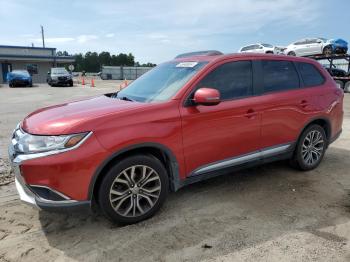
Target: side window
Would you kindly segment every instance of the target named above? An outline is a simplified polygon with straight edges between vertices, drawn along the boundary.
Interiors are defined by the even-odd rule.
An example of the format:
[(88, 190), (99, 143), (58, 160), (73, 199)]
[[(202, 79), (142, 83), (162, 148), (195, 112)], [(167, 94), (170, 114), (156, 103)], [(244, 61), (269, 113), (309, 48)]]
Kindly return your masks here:
[(196, 89), (203, 87), (208, 87), (217, 89), (220, 92), (222, 100), (226, 100), (248, 96), (252, 94), (252, 65), (251, 61), (238, 61), (224, 64), (215, 69), (203, 78), (197, 86)]
[(306, 44), (306, 40), (304, 39), (299, 41), (298, 41), (293, 44), (295, 45), (302, 45)]
[(263, 75), (263, 79), (264, 93), (280, 91), (299, 88), (299, 77), (297, 72), (292, 62), (288, 61), (274, 60), (262, 60)]
[(240, 50), (243, 51), (247, 51), (249, 49), (249, 45), (248, 47), (244, 47)]
[(296, 62), (297, 66), (300, 73), (305, 87), (317, 86), (323, 84), (325, 80), (324, 78), (319, 71), (314, 65), (308, 63)]
[(308, 42), (308, 44), (313, 44), (317, 43), (317, 39), (309, 39)]

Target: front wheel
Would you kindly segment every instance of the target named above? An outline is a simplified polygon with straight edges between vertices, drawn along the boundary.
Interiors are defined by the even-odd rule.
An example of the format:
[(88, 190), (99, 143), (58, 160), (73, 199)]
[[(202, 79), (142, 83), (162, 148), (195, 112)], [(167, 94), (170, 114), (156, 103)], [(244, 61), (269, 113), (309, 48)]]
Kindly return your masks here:
[(311, 170), (315, 168), (319, 165), (322, 160), (326, 150), (327, 146), (327, 139), (325, 131), (321, 126), (315, 124), (308, 127), (302, 134), (297, 144), (293, 157), (291, 161), (292, 166), (304, 171)]
[(346, 93), (350, 93), (350, 81), (349, 81), (345, 83), (344, 88), (344, 92)]
[(125, 224), (135, 223), (147, 219), (156, 213), (164, 202), (168, 192), (168, 179), (167, 172), (160, 160), (150, 155), (135, 155), (124, 159), (115, 164), (107, 173), (102, 182), (98, 192), (98, 201), (101, 208), (105, 215), (113, 221)]
[(331, 46), (326, 46), (325, 48), (324, 46), (323, 53), (323, 54), (327, 56), (332, 55), (333, 51)]
[(296, 53), (292, 51), (290, 51), (290, 53), (289, 51), (287, 55), (292, 56), (296, 56)]

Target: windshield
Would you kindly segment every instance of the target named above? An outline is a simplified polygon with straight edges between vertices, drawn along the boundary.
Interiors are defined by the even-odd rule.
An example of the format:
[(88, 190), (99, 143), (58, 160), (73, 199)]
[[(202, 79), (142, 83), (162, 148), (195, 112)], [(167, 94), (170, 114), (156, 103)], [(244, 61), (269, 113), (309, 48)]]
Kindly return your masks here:
[(117, 98), (127, 100), (142, 102), (167, 101), (187, 82), (208, 62), (170, 62), (159, 65), (133, 82), (126, 88), (117, 93)]
[(64, 75), (68, 74), (67, 70), (64, 68), (52, 68), (51, 70), (51, 74), (60, 75)]
[(272, 48), (273, 46), (269, 44), (260, 44), (263, 46), (268, 48)]
[(13, 75), (20, 76), (24, 76), (28, 77), (30, 76), (28, 72), (23, 70), (15, 70), (11, 72)]

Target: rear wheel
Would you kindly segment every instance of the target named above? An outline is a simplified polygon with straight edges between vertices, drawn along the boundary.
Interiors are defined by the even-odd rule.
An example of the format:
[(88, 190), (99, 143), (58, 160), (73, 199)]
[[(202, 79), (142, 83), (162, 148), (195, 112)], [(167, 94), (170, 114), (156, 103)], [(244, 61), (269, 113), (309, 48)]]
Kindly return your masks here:
[(335, 80), (335, 81), (339, 88), (344, 89), (344, 85), (343, 81), (339, 80)]
[(166, 170), (161, 162), (155, 157), (147, 155), (136, 155), (124, 159), (120, 161), (109, 170), (102, 182), (98, 192), (98, 201), (102, 210), (107, 217), (116, 222), (127, 224), (135, 223), (147, 219), (156, 213), (164, 202), (168, 191), (168, 178)]
[(331, 47), (332, 46), (326, 46), (325, 48), (324, 46), (323, 53), (323, 54), (329, 56), (327, 55), (332, 55), (333, 51)]
[(291, 51), (286, 55), (292, 56), (296, 56), (296, 53), (292, 51)]
[(349, 81), (345, 83), (344, 88), (344, 92), (346, 93), (350, 93), (350, 81)]
[(305, 171), (314, 169), (319, 165), (322, 160), (326, 150), (327, 146), (327, 139), (325, 131), (321, 126), (315, 124), (308, 127), (302, 134), (297, 144), (293, 157), (291, 161), (292, 166)]

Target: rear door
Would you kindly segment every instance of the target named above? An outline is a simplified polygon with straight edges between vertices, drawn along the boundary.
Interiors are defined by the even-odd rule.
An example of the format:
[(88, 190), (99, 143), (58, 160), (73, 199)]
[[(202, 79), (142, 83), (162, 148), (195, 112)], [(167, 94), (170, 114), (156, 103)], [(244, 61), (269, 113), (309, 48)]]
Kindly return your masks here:
[(231, 61), (217, 66), (194, 85), (192, 92), (188, 99), (190, 99), (196, 89), (203, 87), (214, 88), (220, 90), (222, 102), (215, 106), (190, 105), (180, 107), (180, 112), (182, 119), (183, 141), (187, 173), (191, 175), (198, 175), (211, 169), (214, 163), (220, 165), (227, 163), (227, 160), (255, 152), (260, 149), (260, 115), (255, 109), (259, 103), (259, 97), (253, 97), (253, 73), (251, 61)]
[(260, 105), (258, 109), (261, 113), (262, 117), (261, 128), (261, 144), (262, 150), (272, 147), (277, 148), (283, 148), (284, 145), (294, 143), (300, 130), (301, 123), (303, 123), (309, 109), (307, 104), (308, 98), (304, 97), (302, 89), (300, 87), (300, 81), (298, 73), (293, 62), (281, 60), (259, 60), (261, 70), (259, 76), (259, 81), (261, 90)]
[(319, 43), (319, 40), (315, 38), (313, 38), (308, 40), (307, 45), (306, 55), (310, 55), (321, 54), (322, 52), (322, 43)]

